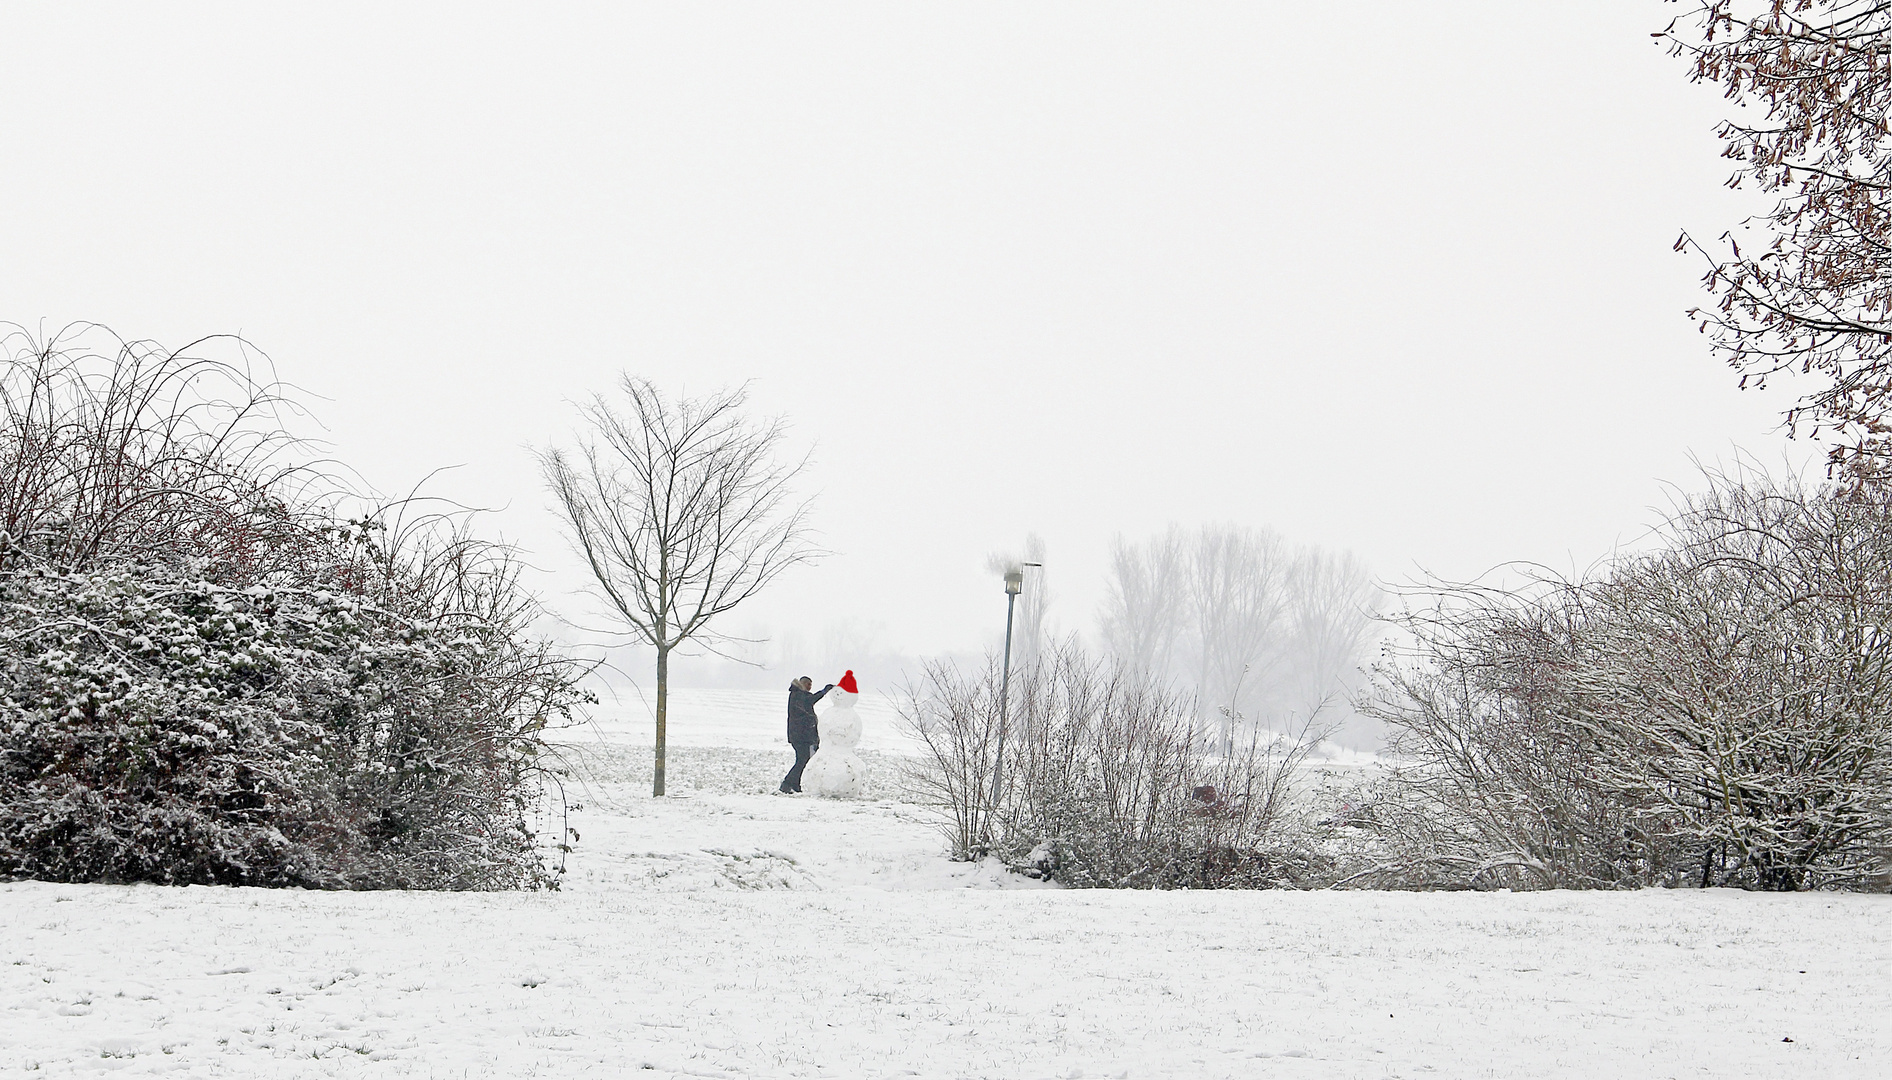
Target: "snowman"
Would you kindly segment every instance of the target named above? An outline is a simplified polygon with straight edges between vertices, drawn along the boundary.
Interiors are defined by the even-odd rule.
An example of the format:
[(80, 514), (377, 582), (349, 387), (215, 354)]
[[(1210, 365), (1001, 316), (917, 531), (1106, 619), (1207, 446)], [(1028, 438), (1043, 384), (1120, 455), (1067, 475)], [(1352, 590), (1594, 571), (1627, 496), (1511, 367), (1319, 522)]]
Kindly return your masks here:
[(855, 708), (858, 698), (858, 688), (853, 672), (849, 669), (828, 695), (820, 719), (820, 747), (803, 772), (804, 791), (830, 798), (858, 798), (861, 794), (867, 766), (856, 754), (862, 734), (862, 722)]

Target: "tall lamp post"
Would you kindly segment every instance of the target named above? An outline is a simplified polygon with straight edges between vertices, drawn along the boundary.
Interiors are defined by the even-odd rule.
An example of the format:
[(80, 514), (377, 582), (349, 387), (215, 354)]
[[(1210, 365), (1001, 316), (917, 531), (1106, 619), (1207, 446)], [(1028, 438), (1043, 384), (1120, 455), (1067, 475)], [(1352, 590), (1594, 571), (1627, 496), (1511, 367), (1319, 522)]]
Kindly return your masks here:
[(1006, 631), (1003, 661), (998, 734), (990, 803), (986, 825), (989, 830), (998, 809), (1001, 790), (1004, 749), (1007, 731), (1009, 696), (1009, 675), (1015, 601), (1022, 592), (1024, 567), (1042, 565), (1035, 563), (1021, 563), (1017, 568), (1007, 571), (1004, 577), (1005, 592), (1008, 598)]

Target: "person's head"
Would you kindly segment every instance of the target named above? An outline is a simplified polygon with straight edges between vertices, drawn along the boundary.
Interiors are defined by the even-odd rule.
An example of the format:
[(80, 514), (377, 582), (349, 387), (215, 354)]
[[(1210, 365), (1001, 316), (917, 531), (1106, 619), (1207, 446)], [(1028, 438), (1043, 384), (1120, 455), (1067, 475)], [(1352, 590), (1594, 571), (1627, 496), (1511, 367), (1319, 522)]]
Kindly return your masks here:
[(797, 685), (805, 691), (812, 691), (812, 681), (811, 677), (804, 675), (796, 680)]

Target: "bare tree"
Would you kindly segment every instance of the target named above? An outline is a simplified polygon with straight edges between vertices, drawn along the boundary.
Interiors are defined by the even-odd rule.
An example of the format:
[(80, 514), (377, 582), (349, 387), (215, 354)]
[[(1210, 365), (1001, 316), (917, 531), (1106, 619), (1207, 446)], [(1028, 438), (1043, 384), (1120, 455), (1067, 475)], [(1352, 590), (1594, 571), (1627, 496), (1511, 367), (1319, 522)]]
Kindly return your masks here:
[(1384, 596), (1379, 585), (1354, 554), (1307, 549), (1298, 556), (1292, 577), (1284, 656), (1270, 705), (1277, 715), (1304, 718), (1352, 698), (1363, 680), (1362, 658), (1378, 626), (1376, 619)]
[(1247, 736), (1236, 728), (1251, 726), (1286, 735), (1321, 711), (1330, 721), (1345, 714), (1336, 705), (1350, 698), (1379, 602), (1379, 587), (1352, 555), (1288, 546), (1273, 532), (1223, 525), (1187, 532), (1175, 525), (1139, 545), (1116, 538), (1099, 625), (1105, 648), (1125, 667), (1193, 690), (1202, 720), (1220, 717), (1217, 736), (1225, 752), (1233, 752)]
[(1164, 533), (1141, 544), (1130, 544), (1120, 535), (1113, 540), (1106, 598), (1098, 620), (1106, 649), (1129, 669), (1158, 679), (1167, 678), (1188, 632), (1184, 622), (1191, 588), (1186, 573), (1186, 538), (1180, 526), (1173, 525)]
[(666, 400), (650, 381), (626, 375), (621, 378), (622, 410), (600, 394), (579, 408), (592, 434), (573, 454), (555, 447), (539, 455), (545, 476), (570, 529), (570, 539), (591, 568), (600, 595), (633, 637), (656, 650), (656, 721), (653, 796), (664, 795), (670, 653), (688, 641), (714, 648), (710, 622), (761, 591), (787, 569), (822, 554), (807, 539), (807, 502), (793, 503), (789, 487), (804, 463), (784, 464), (777, 460), (785, 429), (780, 419), (755, 422), (742, 415), (746, 392), (734, 389), (698, 399)]
[(1892, 209), (1892, 65), (1892, 4), (1881, 0), (1689, 0), (1692, 10), (1661, 33), (1676, 54), (1691, 61), (1691, 80), (1720, 86), (1746, 119), (1729, 119), (1719, 129), (1725, 156), (1737, 163), (1730, 186), (1752, 185), (1778, 197), (1773, 209), (1751, 224), (1761, 234), (1745, 247), (1729, 232), (1711, 249), (1684, 232), (1676, 247), (1701, 253), (1710, 265), (1703, 284), (1717, 297), (1712, 307), (1691, 313), (1747, 386), (1791, 370), (1826, 380), (1788, 411), (1789, 424), (1831, 429), (1837, 438), (1832, 460), (1883, 468), (1892, 446)]
[(1028, 668), (1036, 664), (1047, 646), (1050, 633), (1047, 618), (1053, 596), (1046, 567), (1047, 547), (1042, 537), (1035, 532), (1028, 533), (1019, 567), (1026, 575), (1023, 591), (1019, 599), (1017, 650), (1017, 662)]
[(1224, 754), (1232, 753), (1238, 737), (1233, 719), (1238, 712), (1258, 716), (1260, 710), (1243, 704), (1261, 699), (1263, 686), (1274, 677), (1282, 646), (1281, 635), (1287, 606), (1292, 557), (1277, 534), (1232, 526), (1205, 527), (1199, 535), (1190, 562), (1198, 664), (1198, 707), (1207, 718), (1213, 709), (1222, 716), (1221, 742)]

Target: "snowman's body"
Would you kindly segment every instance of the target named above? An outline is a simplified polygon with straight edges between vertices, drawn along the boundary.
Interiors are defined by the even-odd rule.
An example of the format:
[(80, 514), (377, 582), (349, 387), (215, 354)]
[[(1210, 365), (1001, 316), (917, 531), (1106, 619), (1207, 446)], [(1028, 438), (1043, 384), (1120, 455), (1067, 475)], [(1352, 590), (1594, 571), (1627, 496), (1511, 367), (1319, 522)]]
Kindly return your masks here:
[(859, 694), (846, 692), (837, 685), (826, 697), (819, 724), (820, 738), (819, 749), (807, 765), (802, 776), (804, 790), (817, 795), (833, 798), (858, 798), (862, 791), (867, 768), (857, 753), (862, 734), (862, 723), (855, 707)]

